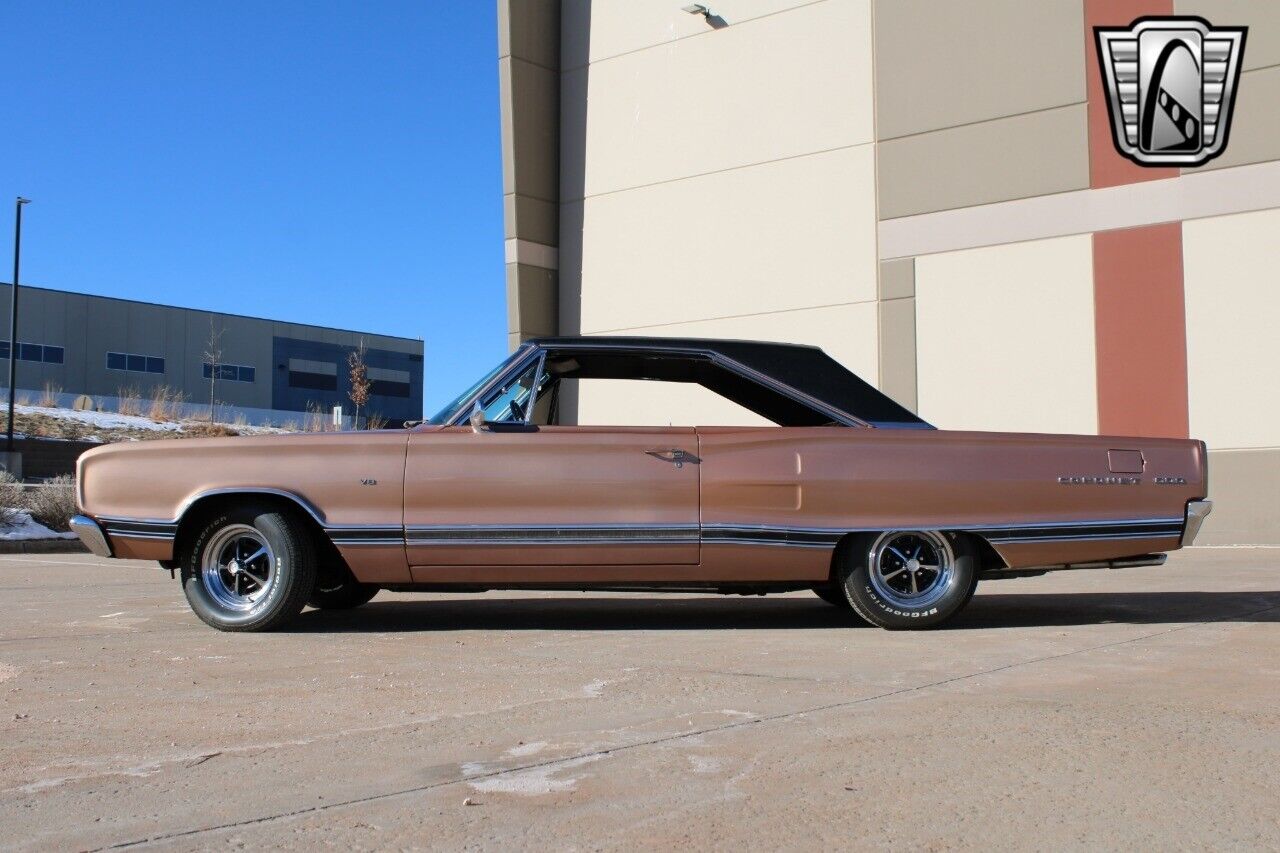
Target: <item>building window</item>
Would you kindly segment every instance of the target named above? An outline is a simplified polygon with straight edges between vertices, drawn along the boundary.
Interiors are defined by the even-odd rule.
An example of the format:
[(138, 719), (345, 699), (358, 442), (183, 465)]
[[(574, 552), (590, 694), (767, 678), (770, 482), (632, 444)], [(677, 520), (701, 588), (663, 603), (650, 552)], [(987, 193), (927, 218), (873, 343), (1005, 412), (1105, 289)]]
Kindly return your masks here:
[[(241, 365), (219, 364), (217, 379), (223, 380), (253, 383), (256, 377), (256, 367)], [(210, 380), (213, 376), (213, 365), (205, 361), (202, 366), (203, 378)]]
[[(39, 363), (60, 364), (64, 363), (64, 349), (60, 346), (49, 346), (24, 342), (19, 342), (17, 350), (19, 360)], [(10, 356), (10, 345), (8, 341), (0, 341), (0, 360), (7, 360)]]
[(137, 354), (114, 352), (106, 352), (106, 367), (111, 370), (116, 370), (145, 373), (160, 374), (165, 373), (165, 358), (155, 357)]
[(312, 390), (329, 391), (337, 391), (337, 367), (336, 363), (294, 358), (290, 358), (288, 365), (288, 387)]
[(370, 391), (371, 395), (386, 397), (409, 398), (411, 394), (411, 377), (408, 371), (375, 367), (370, 367), (367, 374), (371, 384)]
[(410, 395), (410, 384), (407, 382), (399, 382), (375, 379), (371, 381), (370, 395), (408, 398)]

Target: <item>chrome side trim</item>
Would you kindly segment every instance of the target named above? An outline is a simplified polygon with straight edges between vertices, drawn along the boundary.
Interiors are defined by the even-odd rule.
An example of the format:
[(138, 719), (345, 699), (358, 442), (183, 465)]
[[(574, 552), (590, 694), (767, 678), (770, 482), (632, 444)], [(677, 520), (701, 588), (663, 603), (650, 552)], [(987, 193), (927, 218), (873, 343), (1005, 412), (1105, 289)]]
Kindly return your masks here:
[(1037, 576), (1051, 571), (1078, 570), (1120, 569), (1163, 565), (1167, 560), (1167, 554), (1157, 553), (1110, 560), (1044, 565), (1006, 569), (992, 569), (981, 572), (979, 576), (983, 580), (1028, 576)]
[(82, 543), (95, 555), (109, 558), (113, 556), (112, 550), (106, 537), (96, 521), (86, 516), (76, 515), (69, 520), (69, 528), (76, 533)]
[(177, 522), (106, 516), (98, 517), (108, 536), (114, 538), (121, 538), (172, 541), (176, 535)]
[(699, 534), (697, 525), (600, 524), (596, 525), (525, 525), (521, 526), (481, 525), (458, 526), (432, 525), (411, 526), (406, 528), (406, 542), (411, 545), (493, 545), (554, 546), (588, 544), (698, 544)]
[(1206, 500), (1199, 501), (1191, 501), (1187, 503), (1184, 529), (1182, 534), (1181, 545), (1184, 547), (1192, 545), (1203, 523), (1214, 507), (1212, 501)]

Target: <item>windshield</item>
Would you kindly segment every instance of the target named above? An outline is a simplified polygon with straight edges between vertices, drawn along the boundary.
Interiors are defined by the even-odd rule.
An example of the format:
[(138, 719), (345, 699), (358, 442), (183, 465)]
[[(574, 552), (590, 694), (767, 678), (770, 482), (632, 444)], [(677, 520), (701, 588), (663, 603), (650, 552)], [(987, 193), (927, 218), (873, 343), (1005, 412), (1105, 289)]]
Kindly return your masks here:
[(499, 364), (466, 390), (456, 397), (437, 413), (425, 422), (431, 424), (445, 424), (454, 418), (462, 407), (485, 385), (492, 381), (516, 359), (524, 354), (524, 349), (519, 349)]

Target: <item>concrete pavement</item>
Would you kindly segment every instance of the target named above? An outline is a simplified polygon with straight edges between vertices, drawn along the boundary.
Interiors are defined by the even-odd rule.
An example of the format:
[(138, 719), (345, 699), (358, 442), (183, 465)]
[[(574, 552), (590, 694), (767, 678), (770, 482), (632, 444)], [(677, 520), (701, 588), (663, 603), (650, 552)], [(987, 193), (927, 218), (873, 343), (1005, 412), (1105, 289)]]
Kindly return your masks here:
[(970, 608), (943, 631), (895, 634), (867, 627), (808, 593), (762, 598), (513, 592), (458, 596), (387, 594), (350, 613), (306, 612), (292, 631), (262, 635), (222, 635), (194, 619), (176, 583), (152, 564), (106, 561), (87, 555), (0, 556), (0, 848), (96, 848), (135, 843), (170, 849), (246, 846), (386, 848), (957, 848), (1280, 847), (1280, 549), (1199, 549), (1173, 555), (1167, 567), (1073, 573), (982, 584)]

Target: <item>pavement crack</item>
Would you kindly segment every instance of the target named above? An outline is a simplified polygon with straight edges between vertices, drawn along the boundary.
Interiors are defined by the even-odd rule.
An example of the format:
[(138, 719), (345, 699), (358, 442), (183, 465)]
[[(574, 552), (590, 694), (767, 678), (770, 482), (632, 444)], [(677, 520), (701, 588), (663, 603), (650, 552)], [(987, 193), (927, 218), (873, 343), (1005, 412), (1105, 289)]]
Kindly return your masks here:
[(165, 833), (97, 848), (91, 852), (126, 848), (283, 821), (344, 808), (395, 799), (462, 784), (467, 784), (540, 769), (576, 765), (583, 762), (708, 735), (789, 721), (811, 715), (848, 709), (894, 697), (922, 692), (957, 683), (1024, 667), (1132, 644), (1208, 625), (1237, 620), (1280, 609), (1280, 605), (1270, 605), (1259, 609), (1227, 615), (1065, 652), (1031, 658), (858, 698), (729, 722), (586, 751), (569, 756), (526, 763), (511, 767), (385, 792), (291, 810), (233, 822)]

